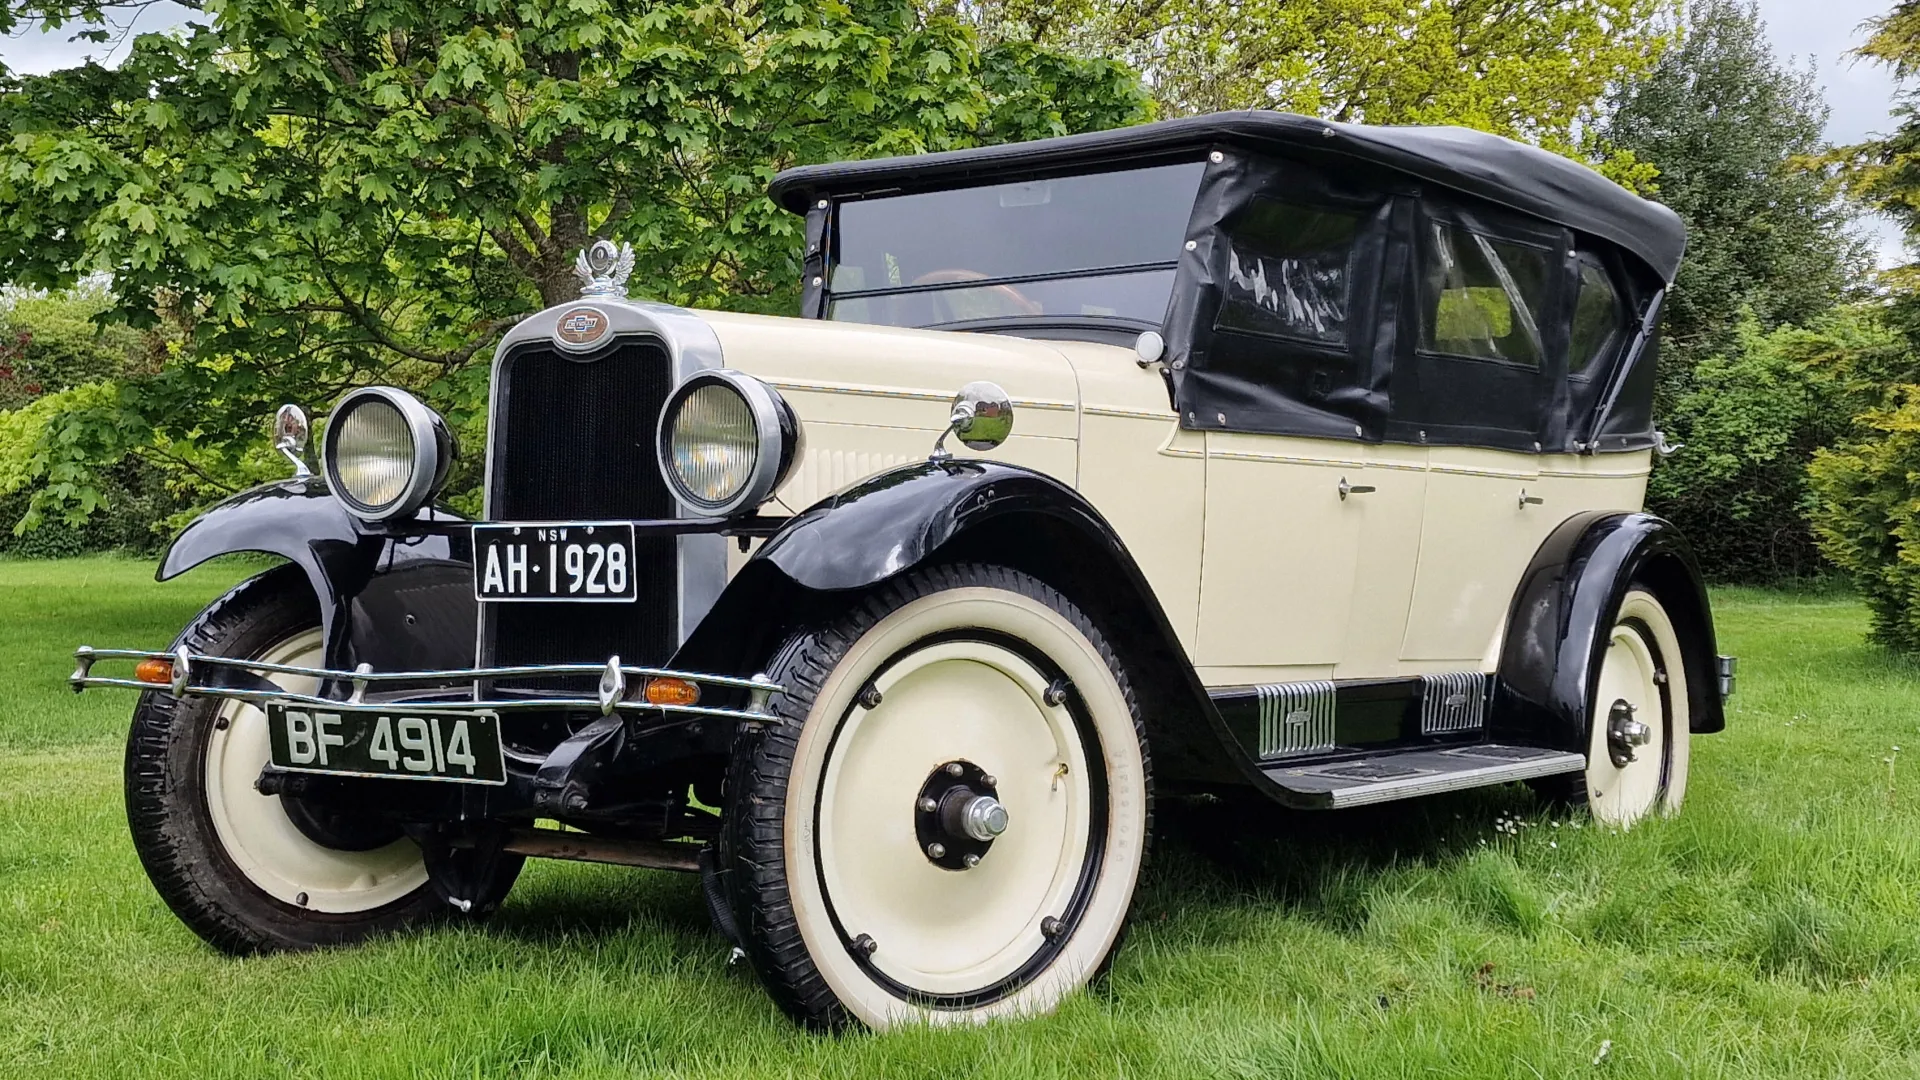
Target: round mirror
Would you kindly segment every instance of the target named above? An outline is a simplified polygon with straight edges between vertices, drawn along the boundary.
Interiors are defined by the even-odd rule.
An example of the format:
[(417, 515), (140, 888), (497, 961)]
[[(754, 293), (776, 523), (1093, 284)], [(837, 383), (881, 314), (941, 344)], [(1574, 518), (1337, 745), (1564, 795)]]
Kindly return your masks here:
[(974, 381), (963, 386), (954, 399), (951, 416), (953, 434), (968, 448), (978, 451), (993, 450), (1008, 438), (1013, 426), (1013, 407), (1007, 392), (995, 383), (988, 381)]

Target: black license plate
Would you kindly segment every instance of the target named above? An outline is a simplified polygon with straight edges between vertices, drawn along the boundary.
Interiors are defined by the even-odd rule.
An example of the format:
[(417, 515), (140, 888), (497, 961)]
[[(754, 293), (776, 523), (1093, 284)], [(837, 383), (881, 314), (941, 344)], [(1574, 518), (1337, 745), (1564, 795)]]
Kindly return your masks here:
[(289, 771), (383, 778), (397, 778), (497, 785), (507, 782), (497, 713), (444, 713), (425, 710), (396, 711), (375, 706), (316, 706), (268, 703), (270, 759), (275, 767)]
[(635, 532), (632, 523), (572, 523), (564, 524), (488, 524), (472, 526), (475, 597), (481, 601), (632, 602), (638, 597), (634, 553)]

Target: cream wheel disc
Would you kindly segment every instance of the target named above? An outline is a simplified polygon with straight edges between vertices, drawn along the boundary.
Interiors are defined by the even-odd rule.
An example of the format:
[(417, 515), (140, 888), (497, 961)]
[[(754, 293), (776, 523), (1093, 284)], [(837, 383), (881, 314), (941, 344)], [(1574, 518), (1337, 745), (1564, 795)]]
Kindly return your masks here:
[[(1118, 940), (1145, 845), (1145, 771), (1131, 708), (1101, 653), (1063, 615), (1023, 594), (988, 588), (955, 588), (912, 601), (884, 618), (854, 644), (821, 688), (797, 745), (786, 811), (786, 855), (794, 911), (810, 956), (847, 1010), (873, 1027), (905, 1021), (939, 1022), (1044, 1011), (1090, 976)], [(927, 794), (963, 784), (962, 774), (1005, 809), (998, 834), (925, 833), (934, 819)], [(979, 799), (971, 787), (948, 792)]]
[[(405, 838), (368, 851), (345, 851), (326, 847), (302, 832), (285, 810), (280, 797), (263, 795), (253, 787), (269, 760), (267, 717), (260, 708), (243, 702), (223, 701), (206, 746), (205, 789), (208, 813), (223, 850), (249, 882), (276, 900), (313, 912), (348, 915), (373, 910), (403, 899), (428, 883), (425, 863), (417, 846)], [(320, 666), (323, 657), (320, 631), (315, 629), (282, 641), (257, 658), (263, 661), (294, 666)], [(317, 680), (275, 674), (270, 681), (291, 692), (314, 693)]]
[(1588, 802), (1595, 820), (1625, 829), (1650, 813), (1677, 811), (1684, 796), (1688, 766), (1689, 736), (1685, 674), (1678, 637), (1664, 610), (1650, 593), (1638, 590), (1627, 593), (1609, 636), (1594, 693), (1586, 775)]

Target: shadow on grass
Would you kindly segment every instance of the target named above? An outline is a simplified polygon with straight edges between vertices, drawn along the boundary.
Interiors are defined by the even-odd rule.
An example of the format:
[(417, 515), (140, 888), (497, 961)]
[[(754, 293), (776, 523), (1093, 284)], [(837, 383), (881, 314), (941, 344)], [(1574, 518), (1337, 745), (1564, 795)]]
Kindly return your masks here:
[[(1222, 914), (1245, 908), (1277, 906), (1346, 934), (1362, 928), (1369, 912), (1368, 899), (1386, 873), (1412, 865), (1441, 867), (1471, 859), (1500, 814), (1532, 814), (1546, 805), (1522, 787), (1476, 791), (1332, 813), (1288, 810), (1263, 801), (1163, 802), (1156, 811), (1155, 850), (1137, 900), (1137, 918), (1206, 910)], [(639, 930), (689, 953), (709, 951), (723, 942), (708, 914), (698, 878), (694, 875), (569, 865), (531, 870), (508, 903), (487, 925), (490, 933), (538, 945), (620, 938)], [(1227, 945), (1236, 934), (1231, 920), (1206, 920), (1202, 944)]]
[(1367, 920), (1368, 898), (1384, 875), (1411, 865), (1439, 868), (1472, 859), (1500, 815), (1534, 815), (1550, 805), (1523, 787), (1511, 785), (1334, 812), (1291, 810), (1257, 799), (1210, 802), (1165, 802), (1157, 809), (1155, 861), (1144, 884), (1144, 901), (1154, 908), (1180, 910), (1198, 903), (1278, 905), (1341, 932), (1355, 931)]

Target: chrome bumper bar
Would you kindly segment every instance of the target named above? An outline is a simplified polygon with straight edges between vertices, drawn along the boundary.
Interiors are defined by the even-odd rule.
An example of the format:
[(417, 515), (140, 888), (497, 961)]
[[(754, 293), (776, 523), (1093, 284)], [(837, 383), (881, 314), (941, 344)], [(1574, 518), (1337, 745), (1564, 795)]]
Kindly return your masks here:
[[(375, 705), (397, 709), (429, 709), (440, 712), (594, 710), (604, 715), (632, 712), (751, 721), (766, 721), (770, 697), (784, 689), (760, 675), (747, 679), (622, 664), (616, 655), (603, 664), (558, 664), (377, 673), (364, 664), (352, 672), (202, 655), (182, 647), (171, 653), (81, 646), (74, 653), (77, 665), (68, 682), (76, 693), (91, 687), (113, 687), (165, 692), (177, 697), (199, 695), (264, 704), (270, 702), (312, 705)], [(398, 683), (458, 683), (489, 679), (598, 674), (600, 681), (594, 697), (543, 696), (502, 698), (383, 697), (369, 703), (363, 699), (371, 686)], [(746, 710), (687, 704), (655, 704), (644, 699), (645, 684), (656, 679), (678, 680), (702, 688), (744, 689), (750, 700)], [(246, 672), (264, 681), (266, 675), (287, 675), (351, 685), (351, 697), (340, 699), (275, 689), (196, 682), (201, 672)], [(93, 665), (100, 661), (165, 661), (169, 666), (167, 683), (93, 675)]]

